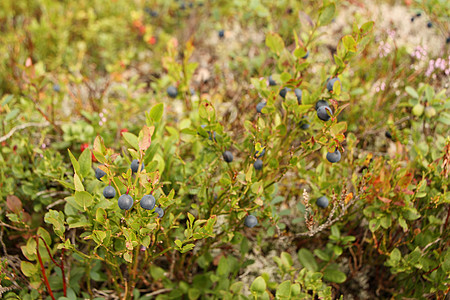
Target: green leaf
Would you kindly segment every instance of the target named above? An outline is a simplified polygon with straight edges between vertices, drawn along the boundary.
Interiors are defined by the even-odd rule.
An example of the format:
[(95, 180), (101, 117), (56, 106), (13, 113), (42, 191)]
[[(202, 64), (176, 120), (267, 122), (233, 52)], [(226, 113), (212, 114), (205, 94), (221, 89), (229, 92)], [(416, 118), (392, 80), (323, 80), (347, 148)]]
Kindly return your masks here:
[(405, 90), (408, 94), (414, 98), (418, 99), (419, 98), (419, 94), (417, 92), (414, 88), (410, 86), (406, 86)]
[(265, 42), (266, 46), (270, 48), (272, 52), (273, 52), (279, 55), (284, 48), (285, 47), (284, 42), (280, 36), (278, 34), (274, 33), (269, 33), (266, 35), (266, 39)]
[(343, 121), (344, 122), (341, 122), (334, 124), (330, 127), (330, 131), (332, 135), (336, 136), (343, 133), (347, 131), (347, 122)]
[(343, 44), (346, 50), (350, 52), (356, 52), (356, 42), (352, 36), (351, 35), (347, 35), (342, 38)]
[(290, 76), (292, 75), (287, 72), (283, 72), (280, 76), (281, 81), (284, 83), (288, 81), (293, 77)]
[(93, 198), (92, 195), (85, 191), (79, 191), (75, 192), (75, 199), (78, 205), (79, 205), (84, 208), (85, 211), (91, 206), (93, 202)]
[(329, 261), (331, 259), (330, 255), (329, 255), (324, 251), (320, 249), (315, 249), (314, 252), (315, 255), (319, 258), (324, 261)]
[(373, 20), (368, 22), (362, 25), (360, 29), (362, 34), (369, 33), (367, 32), (372, 31), (374, 24)]
[(420, 216), (420, 215), (415, 208), (409, 207), (405, 207), (403, 210), (403, 216), (405, 219), (410, 221), (418, 219)]
[(38, 270), (38, 266), (26, 261), (21, 261), (21, 269), (24, 275), (28, 277), (30, 277), (37, 273), (39, 269)]
[(136, 150), (139, 151), (139, 144), (137, 136), (129, 132), (123, 132), (123, 134), (122, 134), (127, 143)]
[(344, 273), (337, 268), (339, 267), (335, 264), (330, 264), (324, 271), (324, 279), (330, 281), (330, 282), (341, 283), (345, 282), (347, 278), (346, 277), (345, 273)]
[(74, 172), (80, 174), (80, 166), (78, 162), (69, 149), (68, 150), (70, 159), (72, 163), (74, 170)]
[(276, 291), (276, 298), (279, 299), (290, 299), (291, 293), (291, 282), (290, 280), (286, 280), (279, 285)]
[(85, 149), (81, 154), (78, 161), (80, 168), (80, 174), (83, 178), (88, 176), (91, 169), (92, 161), (92, 157), (91, 153), (89, 149)]
[(320, 26), (322, 26), (326, 25), (330, 23), (334, 17), (336, 9), (336, 7), (334, 3), (331, 3), (326, 6), (322, 8), (321, 8), (320, 12), (319, 21)]
[(165, 270), (159, 267), (152, 264), (150, 266), (150, 273), (153, 279), (156, 281), (161, 279), (164, 278), (165, 272)]
[(50, 209), (45, 215), (44, 217), (44, 221), (49, 224), (52, 224), (55, 232), (58, 236), (62, 238), (65, 231), (64, 222), (64, 216), (63, 212)]
[(150, 111), (150, 116), (154, 122), (158, 122), (161, 120), (164, 110), (164, 103), (159, 103), (152, 107), (152, 108)]
[(391, 252), (390, 256), (390, 260), (394, 263), (396, 263), (400, 261), (401, 257), (401, 253), (399, 249), (397, 248), (396, 248)]
[(265, 291), (267, 286), (265, 280), (262, 278), (264, 277), (258, 276), (252, 283), (250, 289), (252, 293), (257, 294), (261, 294)]
[(74, 180), (75, 190), (78, 191), (84, 191), (84, 187), (78, 174), (76, 172), (74, 175)]
[(307, 269), (311, 271), (318, 271), (318, 266), (312, 253), (308, 250), (304, 248), (303, 248), (298, 251), (298, 257), (301, 264)]

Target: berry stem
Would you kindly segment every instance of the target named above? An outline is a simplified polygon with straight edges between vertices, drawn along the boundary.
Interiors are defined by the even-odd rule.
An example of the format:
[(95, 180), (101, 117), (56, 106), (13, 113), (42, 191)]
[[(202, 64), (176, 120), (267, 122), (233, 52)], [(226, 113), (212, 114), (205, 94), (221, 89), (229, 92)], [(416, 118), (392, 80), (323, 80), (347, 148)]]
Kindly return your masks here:
[(51, 288), (49, 282), (45, 273), (45, 269), (42, 260), (39, 250), (39, 239), (36, 235), (35, 237), (36, 243), (36, 251), (38, 259), (45, 284), (49, 293), (49, 294), (53, 300), (56, 300), (54, 296)]

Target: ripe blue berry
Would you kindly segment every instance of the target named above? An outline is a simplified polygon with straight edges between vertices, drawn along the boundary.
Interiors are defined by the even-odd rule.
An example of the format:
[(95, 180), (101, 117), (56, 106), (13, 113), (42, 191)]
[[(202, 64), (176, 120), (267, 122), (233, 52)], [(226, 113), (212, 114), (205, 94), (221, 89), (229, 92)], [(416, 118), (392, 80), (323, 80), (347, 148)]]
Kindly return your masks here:
[(302, 90), (297, 88), (297, 89), (294, 90), (295, 95), (297, 98), (297, 99), (299, 106), (302, 102), (301, 103), (302, 97)]
[(255, 152), (255, 153), (254, 157), (257, 158), (259, 158), (265, 155), (266, 149), (264, 148), (263, 150), (259, 152)]
[(339, 162), (341, 158), (341, 154), (339, 150), (336, 148), (335, 152), (328, 152), (326, 156), (327, 160), (332, 163), (334, 163)]
[(222, 29), (223, 30), (219, 30), (218, 34), (219, 38), (224, 38), (224, 30)]
[(316, 202), (317, 205), (322, 208), (326, 208), (328, 206), (329, 202), (328, 198), (324, 196), (320, 197), (319, 197)]
[(304, 116), (300, 122), (299, 123), (300, 128), (304, 130), (308, 129), (310, 126), (310, 125), (306, 117)]
[(331, 107), (325, 106), (320, 106), (317, 111), (317, 115), (319, 118), (320, 119), (324, 121), (328, 121), (331, 117), (333, 114), (330, 108)]
[[(139, 160), (135, 159), (136, 160), (133, 160), (130, 166), (130, 167), (132, 171), (132, 173), (136, 173), (138, 171), (139, 165)], [(144, 164), (142, 164), (141, 168), (141, 172), (143, 170), (144, 166)]]
[(155, 208), (155, 213), (159, 214), (158, 215), (157, 219), (158, 218), (162, 218), (164, 215), (164, 210), (162, 208), (158, 207)]
[(95, 171), (95, 176), (100, 182), (101, 180), (101, 178), (106, 175), (106, 172), (105, 172), (99, 168), (97, 167)]
[(333, 78), (327, 81), (327, 85), (326, 86), (328, 91), (331, 92), (333, 91), (333, 87), (335, 82), (338, 81), (339, 81), (340, 84), (340, 79), (338, 78)]
[(128, 210), (132, 208), (134, 202), (131, 196), (127, 194), (124, 194), (120, 196), (118, 200), (118, 205), (120, 209), (124, 210)]
[(324, 106), (328, 106), (329, 108), (329, 105), (327, 101), (323, 100), (319, 100), (315, 105), (315, 110), (317, 111), (319, 107)]
[(392, 140), (393, 138), (391, 133), (389, 132), (391, 131), (386, 131), (385, 134), (386, 138), (388, 138)]
[(263, 166), (263, 161), (261, 159), (257, 159), (254, 163), (254, 166), (255, 170), (261, 170)]
[(226, 151), (223, 153), (223, 157), (226, 162), (229, 163), (233, 161), (233, 155), (230, 151)]
[(141, 200), (140, 202), (140, 206), (144, 209), (148, 210), (152, 210), (155, 206), (156, 200), (153, 195), (144, 195)]
[(434, 25), (433, 24), (430, 20), (427, 24), (427, 27), (430, 28)]
[(56, 92), (60, 92), (61, 89), (59, 84), (54, 84), (53, 86), (53, 90)]
[(169, 86), (167, 89), (167, 95), (168, 93), (169, 97), (174, 98), (176, 98), (178, 93), (177, 88), (173, 86)]
[(285, 98), (287, 93), (287, 92), (291, 90), (290, 88), (284, 88), (280, 90), (279, 95), (283, 98)]
[(256, 217), (252, 215), (248, 215), (245, 219), (244, 221), (244, 225), (250, 228), (251, 228), (255, 227), (258, 223), (258, 221)]
[(262, 113), (263, 106), (264, 107), (266, 106), (266, 102), (261, 102), (257, 104), (256, 109), (258, 113)]
[(109, 185), (105, 187), (103, 191), (103, 194), (105, 198), (110, 199), (114, 198), (116, 194), (116, 190), (110, 185)]
[(270, 75), (268, 81), (269, 79), (269, 86), (275, 86), (278, 84), (274, 81), (276, 80), (273, 80), (272, 75)]
[(309, 49), (306, 54), (301, 58), (303, 59), (307, 59), (309, 56)]

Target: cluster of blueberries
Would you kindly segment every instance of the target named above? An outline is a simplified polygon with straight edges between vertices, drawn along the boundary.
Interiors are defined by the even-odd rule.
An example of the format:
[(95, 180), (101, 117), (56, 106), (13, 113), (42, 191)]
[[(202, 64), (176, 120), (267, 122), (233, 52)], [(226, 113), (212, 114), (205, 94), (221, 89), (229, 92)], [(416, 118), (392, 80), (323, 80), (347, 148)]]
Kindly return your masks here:
[[(140, 205), (143, 209), (148, 210), (154, 210), (158, 214), (158, 218), (164, 217), (164, 210), (160, 207), (155, 207), (156, 203), (156, 198), (152, 195), (144, 195), (140, 201)], [(118, 205), (120, 209), (124, 210), (128, 210), (132, 208), (134, 201), (132, 197), (127, 194), (122, 194), (118, 199)], [(103, 193), (104, 197), (108, 199), (113, 199), (116, 195), (116, 190), (110, 184), (104, 188)], [(139, 167), (139, 161), (136, 159), (132, 161), (130, 167), (133, 174), (137, 172)], [(107, 174), (104, 171), (97, 167), (95, 171), (95, 177), (101, 181), (101, 178)], [(141, 171), (143, 170), (144, 164), (141, 165)]]
[[(323, 100), (320, 100), (316, 103), (315, 108), (318, 118), (323, 121), (328, 121), (333, 115), (332, 110), (327, 101)], [(331, 163), (339, 162), (341, 158), (341, 153), (337, 147), (334, 152), (328, 152), (326, 156), (327, 160)], [(335, 77), (327, 80), (326, 87), (329, 92), (333, 92), (335, 82), (340, 82), (339, 78)], [(329, 202), (328, 198), (324, 196), (318, 198), (316, 204), (320, 207), (325, 208), (328, 206)], [(300, 106), (302, 97), (302, 90), (298, 88), (294, 89), (294, 93)], [(262, 114), (262, 109), (266, 106), (266, 102), (261, 102), (257, 104), (256, 109), (257, 113)], [(291, 89), (286, 87), (280, 90), (279, 95), (284, 99)], [(227, 163), (232, 161), (232, 156), (231, 152), (227, 151), (224, 154), (224, 159)], [(302, 129), (308, 129), (310, 124), (305, 120), (299, 123)], [(276, 86), (277, 84), (275, 80), (269, 75), (268, 82), (269, 86)], [(254, 167), (258, 170), (262, 168), (262, 161), (259, 159), (255, 162)], [(266, 150), (264, 149), (258, 157), (263, 156)], [(308, 53), (302, 58), (307, 58), (309, 55), (309, 50)]]

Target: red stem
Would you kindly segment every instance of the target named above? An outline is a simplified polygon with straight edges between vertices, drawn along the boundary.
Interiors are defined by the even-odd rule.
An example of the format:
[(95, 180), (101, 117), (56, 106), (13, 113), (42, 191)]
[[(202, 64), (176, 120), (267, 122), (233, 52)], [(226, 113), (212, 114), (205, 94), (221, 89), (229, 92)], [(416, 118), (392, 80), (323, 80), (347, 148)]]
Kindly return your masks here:
[(47, 244), (44, 239), (40, 236), (38, 237), (43, 241), (46, 248), (49, 256), (53, 263), (57, 266), (61, 268), (60, 264), (57, 263), (53, 258), (49, 248)]
[(64, 297), (68, 296), (67, 295), (67, 288), (65, 275), (64, 268), (64, 262), (63, 264), (64, 258), (64, 249), (62, 249), (61, 258), (61, 263), (59, 264), (53, 259), (52, 255), (48, 246), (44, 239), (40, 236), (39, 237), (43, 242), (47, 250), (49, 256), (53, 263), (61, 269), (62, 273), (63, 289), (64, 293)]
[(48, 281), (47, 277), (45, 273), (45, 269), (42, 260), (39, 250), (39, 239), (40, 238), (36, 237), (35, 238), (37, 245), (36, 244), (37, 255), (40, 265), (42, 274), (44, 279), (45, 284), (50, 295), (53, 300), (56, 300), (54, 296)]
[(61, 252), (61, 262), (60, 266), (62, 273), (63, 285), (63, 289), (64, 297), (67, 297), (67, 287), (65, 274), (64, 265), (64, 249), (65, 251), (64, 247)]

